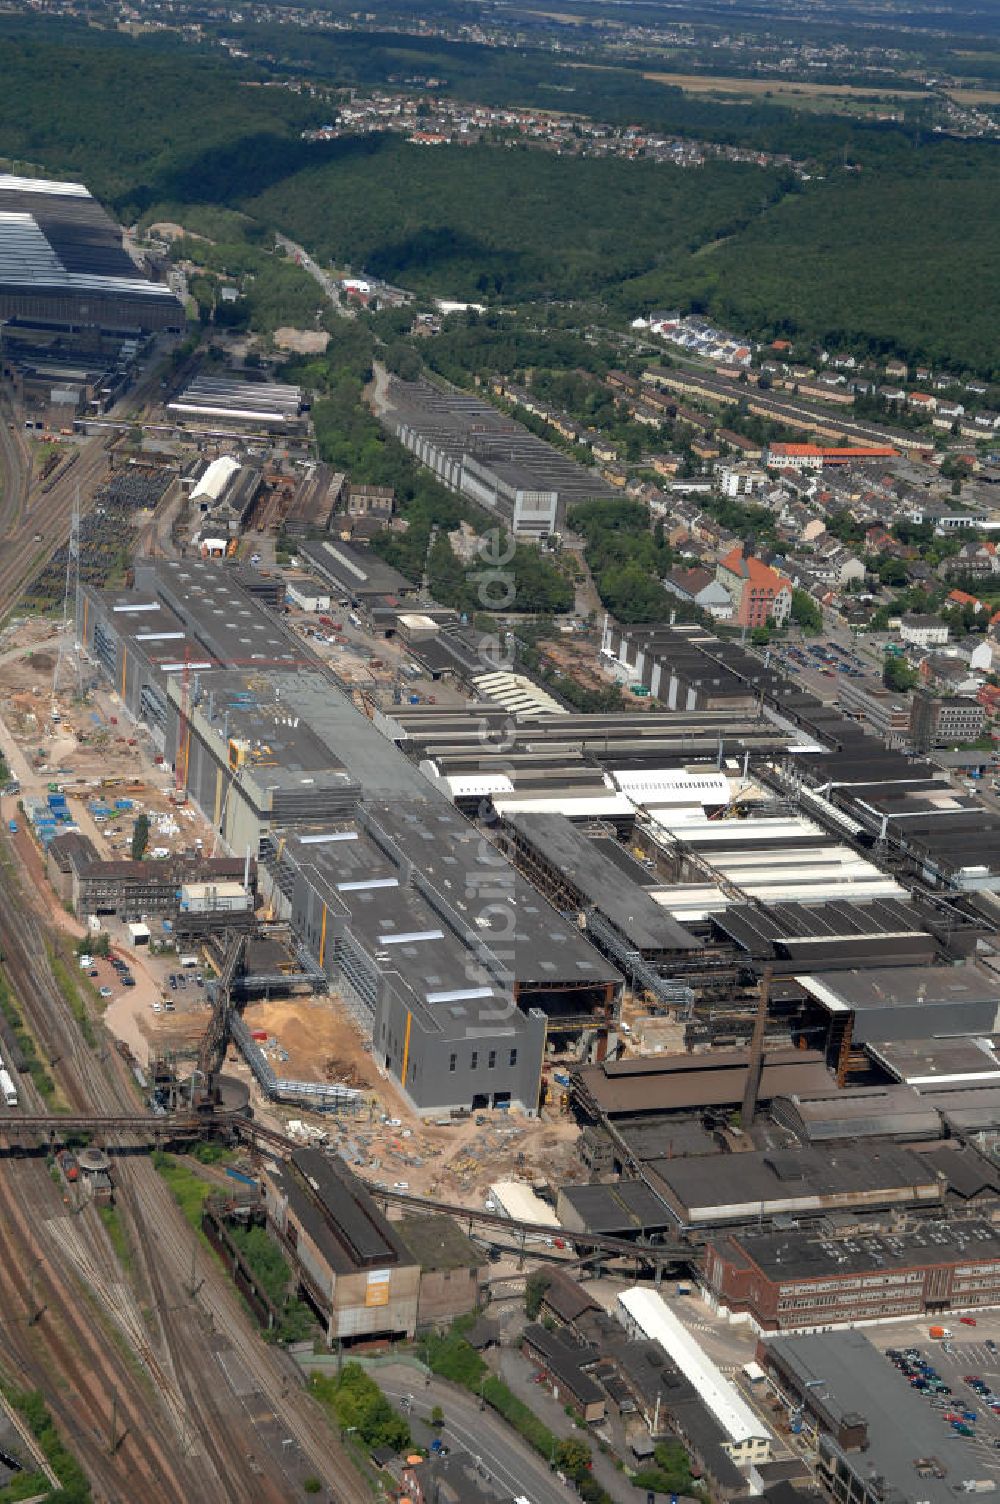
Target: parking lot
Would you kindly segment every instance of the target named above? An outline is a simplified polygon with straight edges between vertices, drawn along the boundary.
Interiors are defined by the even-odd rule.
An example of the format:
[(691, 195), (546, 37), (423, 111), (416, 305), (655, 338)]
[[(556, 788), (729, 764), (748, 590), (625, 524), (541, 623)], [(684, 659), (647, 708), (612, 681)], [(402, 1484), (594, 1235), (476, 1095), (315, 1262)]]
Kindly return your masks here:
[[(927, 1453), (940, 1455), (943, 1447), (949, 1456), (941, 1461), (954, 1459), (956, 1445), (963, 1447), (966, 1468), (974, 1464), (976, 1477), (1000, 1474), (1000, 1415), (990, 1407), (992, 1397), (1000, 1410), (1000, 1344), (988, 1331), (998, 1323), (990, 1319), (987, 1331), (969, 1327), (960, 1324), (955, 1316), (946, 1323), (953, 1336), (944, 1342), (928, 1338), (925, 1324), (922, 1337), (911, 1342), (920, 1357), (909, 1365), (915, 1377), (921, 1376), (916, 1362), (927, 1363), (950, 1394), (920, 1391), (927, 1408), (927, 1432), (922, 1442)], [(911, 1382), (907, 1372), (895, 1369), (887, 1355), (887, 1381), (902, 1386)], [(912, 1344), (890, 1333), (876, 1345), (902, 1351)], [(978, 1380), (987, 1392), (979, 1393), (967, 1380)]]

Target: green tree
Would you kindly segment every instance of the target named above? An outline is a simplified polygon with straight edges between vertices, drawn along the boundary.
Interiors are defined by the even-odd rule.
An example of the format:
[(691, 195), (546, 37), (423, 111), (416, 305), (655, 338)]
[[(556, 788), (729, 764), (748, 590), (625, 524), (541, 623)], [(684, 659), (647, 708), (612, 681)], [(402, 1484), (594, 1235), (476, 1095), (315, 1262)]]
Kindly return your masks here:
[(136, 819), (133, 826), (131, 845), (131, 856), (134, 861), (141, 861), (147, 849), (150, 827), (148, 816), (143, 811)]
[(527, 1276), (525, 1284), (525, 1310), (530, 1319), (535, 1320), (539, 1313), (544, 1295), (551, 1282), (551, 1277), (545, 1270), (536, 1270)]
[(800, 589), (794, 589), (792, 594), (791, 619), (803, 629), (806, 634), (816, 633), (822, 630), (822, 612), (820, 606), (807, 592)]
[(897, 693), (904, 693), (914, 685), (917, 679), (917, 673), (904, 658), (887, 654), (884, 659), (883, 668), (883, 682), (886, 688)]
[(556, 1448), (555, 1459), (558, 1468), (572, 1478), (579, 1479), (589, 1473), (592, 1459), (589, 1446), (582, 1440), (572, 1437), (561, 1440)]

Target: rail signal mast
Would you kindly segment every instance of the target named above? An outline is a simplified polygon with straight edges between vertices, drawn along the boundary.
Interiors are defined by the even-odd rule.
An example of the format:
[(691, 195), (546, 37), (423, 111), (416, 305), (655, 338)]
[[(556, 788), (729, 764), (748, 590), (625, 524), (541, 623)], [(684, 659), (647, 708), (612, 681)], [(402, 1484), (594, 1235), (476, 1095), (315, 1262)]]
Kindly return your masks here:
[(184, 655), (181, 679), (181, 688), (178, 724), (178, 738), (175, 762), (175, 790), (179, 795), (185, 791), (190, 730), (189, 725), (190, 666), (190, 645), (185, 643)]

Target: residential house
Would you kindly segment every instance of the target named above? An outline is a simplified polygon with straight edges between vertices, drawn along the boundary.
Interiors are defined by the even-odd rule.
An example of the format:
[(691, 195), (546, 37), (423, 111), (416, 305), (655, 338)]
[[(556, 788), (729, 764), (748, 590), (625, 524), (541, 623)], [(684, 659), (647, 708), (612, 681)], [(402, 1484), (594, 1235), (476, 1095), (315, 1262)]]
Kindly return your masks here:
[(682, 455), (673, 453), (665, 453), (653, 456), (650, 463), (653, 470), (660, 475), (671, 478), (677, 475), (684, 461)]
[(723, 445), (738, 452), (746, 460), (760, 460), (763, 452), (762, 446), (757, 442), (741, 434), (726, 428), (719, 428), (716, 433), (717, 440)]
[(942, 561), (939, 571), (943, 577), (964, 576), (975, 578), (987, 578), (1000, 572), (1000, 557), (995, 544), (991, 542), (970, 542), (963, 545), (955, 555)]
[(977, 615), (987, 610), (984, 604), (978, 597), (959, 589), (952, 589), (946, 598), (946, 606), (951, 607), (957, 607), (963, 609), (970, 606)]
[(792, 586), (790, 581), (752, 554), (749, 544), (743, 542), (732, 549), (717, 565), (716, 579), (726, 590), (733, 601), (734, 611), (732, 619), (738, 625), (748, 627), (764, 626), (771, 618), (779, 626), (784, 624), (790, 614), (792, 601)]
[(929, 417), (937, 410), (937, 398), (931, 394), (918, 391), (908, 393), (907, 404), (916, 414)]
[(501, 1492), (485, 1479), (480, 1460), (463, 1452), (446, 1455), (434, 1455), (424, 1458), (415, 1453), (407, 1457), (402, 1473), (402, 1484), (405, 1498), (413, 1504), (499, 1504), (510, 1497), (510, 1488)]
[(865, 551), (871, 553), (883, 553), (893, 548), (897, 540), (881, 524), (874, 524), (866, 529), (864, 543)]
[(925, 648), (937, 645), (944, 645), (948, 640), (949, 630), (946, 624), (936, 616), (920, 613), (910, 613), (901, 617), (900, 637), (903, 642), (915, 646)]
[(1000, 427), (1000, 415), (984, 411), (971, 416), (967, 416), (960, 420), (959, 429), (961, 436), (975, 440), (988, 439), (993, 438)]
[(830, 582), (841, 588), (853, 581), (863, 582), (866, 575), (865, 565), (846, 547), (835, 538), (826, 538), (816, 546), (814, 555), (817, 568), (821, 569)]
[(826, 534), (826, 523), (799, 500), (789, 499), (780, 507), (779, 524), (783, 533), (800, 545), (813, 545)]
[(717, 468), (721, 492), (728, 497), (759, 494), (768, 483), (767, 472), (756, 464), (742, 463), (723, 463)]
[(919, 663), (918, 672), (922, 685), (933, 687), (958, 696), (975, 696), (982, 682), (982, 676), (971, 667), (969, 657), (955, 652), (943, 653), (931, 653)]
[(734, 609), (733, 601), (728, 591), (708, 569), (696, 567), (688, 569), (676, 568), (661, 580), (666, 590), (679, 598), (704, 610), (719, 621), (729, 621), (733, 619)]

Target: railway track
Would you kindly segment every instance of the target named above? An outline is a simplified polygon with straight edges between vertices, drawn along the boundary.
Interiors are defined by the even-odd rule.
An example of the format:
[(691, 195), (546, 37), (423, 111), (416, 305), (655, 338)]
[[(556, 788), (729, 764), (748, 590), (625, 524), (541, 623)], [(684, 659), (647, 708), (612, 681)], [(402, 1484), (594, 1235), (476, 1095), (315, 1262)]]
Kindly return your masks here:
[(22, 517), (27, 502), (31, 471), (31, 458), (9, 401), (4, 400), (0, 402), (0, 534), (6, 535)]
[[(81, 515), (91, 510), (98, 489), (109, 469), (108, 447), (113, 441), (114, 433), (113, 428), (79, 446), (74, 452), (79, 456), (51, 485), (50, 490), (25, 485), (16, 516), (5, 538), (0, 561), (0, 618), (10, 612), (32, 580), (69, 536), (73, 509), (78, 495)], [(157, 390), (157, 375), (154, 368), (118, 403), (109, 416), (115, 416), (124, 424)], [(23, 443), (19, 435), (10, 434), (9, 423), (0, 437), (0, 446)]]
[[(302, 1466), (330, 1481), (331, 1497), (345, 1504), (368, 1504), (370, 1496), (287, 1355), (260, 1342), (222, 1269), (207, 1254), (202, 1257), (196, 1294), (190, 1281), (195, 1238), (151, 1161), (118, 1156), (119, 1212), (126, 1219), (133, 1257), (132, 1284), (117, 1277), (114, 1253), (92, 1207), (74, 1217), (66, 1210), (42, 1163), (7, 1159), (0, 1164), (0, 1186), (11, 1209), (7, 1227), (0, 1228), (0, 1309), (30, 1313), (33, 1282), (44, 1297), (45, 1315), (29, 1328), (25, 1319), (10, 1346), (25, 1380), (43, 1389), (102, 1500), (115, 1501), (144, 1496), (171, 1504), (196, 1498), (228, 1504), (276, 1504), (300, 1495)], [(0, 873), (0, 942), (10, 985), (68, 1104), (79, 1119), (94, 1113), (110, 1123), (139, 1116), (132, 1081), (115, 1052), (88, 1047), (52, 972), (45, 946), (46, 928), (5, 873)], [(106, 1455), (116, 1407), (123, 1436), (113, 1456)], [(153, 1485), (135, 1491), (123, 1482), (128, 1475)], [(233, 1383), (232, 1373), (252, 1376), (252, 1385)], [(118, 1136), (111, 1128), (106, 1141), (113, 1151)]]

